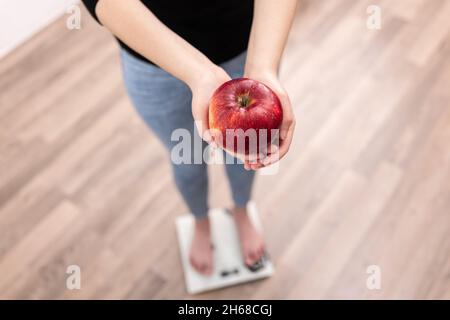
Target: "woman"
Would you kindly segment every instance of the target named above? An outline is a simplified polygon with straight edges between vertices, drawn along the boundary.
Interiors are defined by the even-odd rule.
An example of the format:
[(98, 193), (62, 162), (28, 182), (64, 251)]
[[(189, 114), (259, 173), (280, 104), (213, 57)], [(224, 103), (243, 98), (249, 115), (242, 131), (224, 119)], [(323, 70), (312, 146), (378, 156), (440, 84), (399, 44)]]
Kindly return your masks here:
[[(265, 251), (263, 238), (253, 226), (247, 214), (246, 205), (250, 198), (255, 170), (272, 163), (285, 155), (291, 142), (295, 123), (289, 99), (278, 78), (278, 67), (295, 11), (297, 0), (246, 0), (82, 0), (96, 20), (111, 31), (119, 41), (121, 48), (121, 57), (125, 86), (134, 105), (143, 119), (169, 150), (175, 145), (170, 136), (175, 129), (184, 128), (204, 138), (203, 149), (213, 140), (207, 129), (208, 102), (216, 88), (232, 78), (245, 76), (263, 82), (275, 91), (281, 100), (283, 111), (283, 120), (280, 129), (280, 144), (276, 153), (256, 163), (246, 161), (235, 164), (227, 164), (226, 169), (233, 197), (234, 207), (231, 211), (234, 217), (238, 231), (245, 265), (251, 266), (261, 259)], [(211, 275), (213, 268), (207, 198), (207, 175), (206, 164), (172, 164), (175, 182), (183, 198), (196, 219), (194, 234), (190, 249), (190, 261), (195, 270), (205, 275)]]

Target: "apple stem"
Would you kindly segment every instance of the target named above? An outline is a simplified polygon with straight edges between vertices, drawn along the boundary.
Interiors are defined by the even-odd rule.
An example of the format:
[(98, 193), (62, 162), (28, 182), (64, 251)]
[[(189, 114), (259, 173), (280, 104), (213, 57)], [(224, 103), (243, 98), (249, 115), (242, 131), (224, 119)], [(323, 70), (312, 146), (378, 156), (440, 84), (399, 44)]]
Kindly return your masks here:
[(250, 97), (248, 93), (244, 93), (246, 94), (239, 95), (238, 98), (238, 102), (240, 106), (244, 108), (248, 106), (250, 103)]

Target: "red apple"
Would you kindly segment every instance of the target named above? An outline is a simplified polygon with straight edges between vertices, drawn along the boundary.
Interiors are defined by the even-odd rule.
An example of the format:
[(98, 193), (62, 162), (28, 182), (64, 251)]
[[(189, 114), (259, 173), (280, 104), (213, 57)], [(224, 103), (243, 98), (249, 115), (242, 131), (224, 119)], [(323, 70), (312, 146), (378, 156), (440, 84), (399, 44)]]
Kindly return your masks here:
[(250, 154), (262, 152), (278, 135), (278, 130), (282, 120), (283, 115), (282, 108), (280, 101), (276, 94), (268, 87), (260, 82), (246, 78), (240, 78), (226, 82), (217, 89), (210, 100), (209, 109), (209, 126), (212, 133), (216, 132), (221, 134), (221, 138), (216, 141), (219, 146), (239, 154)]

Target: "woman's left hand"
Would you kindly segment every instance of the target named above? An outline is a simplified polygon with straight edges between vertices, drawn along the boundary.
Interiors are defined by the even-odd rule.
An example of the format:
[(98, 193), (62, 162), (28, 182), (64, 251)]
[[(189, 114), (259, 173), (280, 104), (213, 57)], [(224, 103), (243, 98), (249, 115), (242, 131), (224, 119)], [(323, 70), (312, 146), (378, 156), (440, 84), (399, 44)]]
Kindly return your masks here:
[(273, 90), (279, 98), (282, 105), (283, 117), (280, 127), (280, 140), (278, 146), (271, 146), (268, 154), (264, 158), (260, 158), (255, 161), (255, 160), (244, 159), (244, 165), (247, 170), (256, 170), (266, 166), (268, 166), (278, 161), (285, 156), (289, 150), (293, 137), (296, 122), (290, 99), (286, 91), (280, 82), (276, 73), (272, 72), (261, 73), (247, 72), (244, 77), (259, 81), (261, 82)]

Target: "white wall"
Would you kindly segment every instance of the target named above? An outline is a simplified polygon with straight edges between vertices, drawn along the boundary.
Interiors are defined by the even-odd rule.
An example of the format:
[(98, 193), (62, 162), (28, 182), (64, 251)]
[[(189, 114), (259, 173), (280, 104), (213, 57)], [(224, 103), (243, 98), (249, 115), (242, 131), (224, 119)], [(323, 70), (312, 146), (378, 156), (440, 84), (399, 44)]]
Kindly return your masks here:
[(78, 0), (0, 0), (0, 59), (37, 32), (60, 16), (65, 13), (66, 9), (72, 4), (78, 2)]

